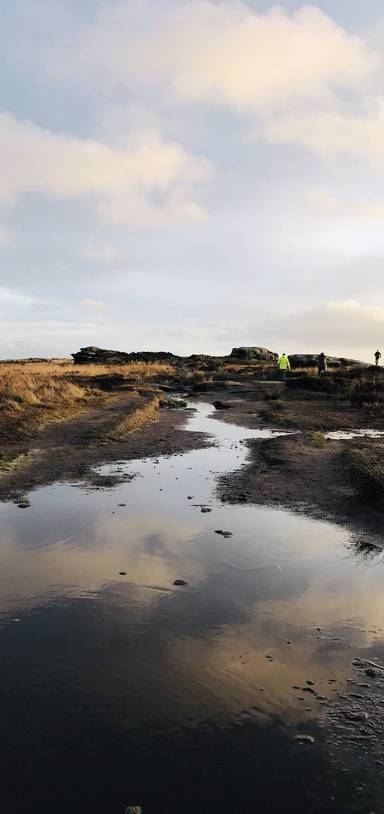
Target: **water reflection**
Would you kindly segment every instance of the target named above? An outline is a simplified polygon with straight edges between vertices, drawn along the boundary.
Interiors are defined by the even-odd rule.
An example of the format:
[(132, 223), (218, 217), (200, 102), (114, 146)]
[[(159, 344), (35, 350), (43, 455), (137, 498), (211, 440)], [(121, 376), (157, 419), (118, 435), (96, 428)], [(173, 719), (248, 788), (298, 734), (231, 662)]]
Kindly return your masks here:
[[(309, 727), (314, 731), (350, 678), (352, 656), (373, 652), (383, 641), (384, 620), (383, 561), (375, 561), (375, 568), (355, 550), (350, 533), (330, 524), (262, 507), (223, 505), (215, 499), (215, 475), (245, 464), (246, 449), (243, 440), (261, 434), (209, 418), (210, 407), (204, 404), (190, 420), (190, 431), (208, 431), (216, 435), (216, 446), (181, 455), (117, 465), (137, 477), (110, 490), (86, 491), (83, 487), (60, 483), (31, 494), (31, 508), (23, 511), (10, 504), (1, 506), (0, 605), (3, 660), (11, 668), (0, 676), (0, 697), (11, 697), (16, 705), (5, 710), (5, 726), (12, 741), (12, 714), (21, 709), (28, 719), (26, 743), (38, 742), (42, 761), (47, 757), (41, 737), (41, 715), (48, 713), (48, 742), (56, 744), (58, 729), (67, 731), (60, 714), (91, 731), (95, 721), (115, 744), (118, 732), (131, 733), (146, 750), (159, 737), (171, 739), (181, 734), (192, 744), (192, 732), (212, 733), (251, 721), (256, 740), (262, 726)], [(242, 755), (242, 769), (249, 780), (254, 770), (253, 758)], [(216, 534), (217, 529), (231, 530), (233, 536), (226, 539)], [(180, 811), (162, 800), (159, 811)], [(189, 584), (181, 588), (173, 585), (179, 577)], [(145, 770), (142, 766), (141, 794), (145, 788)], [(273, 431), (262, 431), (262, 437), (272, 437)], [(202, 506), (212, 508), (211, 513), (201, 513)], [(21, 747), (18, 740), (13, 744), (16, 754)]]

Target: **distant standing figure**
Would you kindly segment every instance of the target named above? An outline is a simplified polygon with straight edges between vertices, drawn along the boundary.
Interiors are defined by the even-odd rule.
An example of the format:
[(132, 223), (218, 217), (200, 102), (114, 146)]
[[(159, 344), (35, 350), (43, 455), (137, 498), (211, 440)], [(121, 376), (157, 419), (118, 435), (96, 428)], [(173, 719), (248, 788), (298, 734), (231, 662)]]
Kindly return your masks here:
[(318, 376), (324, 375), (327, 371), (327, 360), (325, 355), (323, 352), (319, 354), (317, 362), (318, 372)]
[(284, 352), (280, 357), (278, 361), (278, 366), (281, 378), (284, 379), (286, 378), (286, 371), (291, 369), (289, 357), (288, 358)]
[(380, 358), (381, 358), (381, 354), (379, 350), (377, 350), (374, 355), (375, 359), (375, 365), (378, 366)]

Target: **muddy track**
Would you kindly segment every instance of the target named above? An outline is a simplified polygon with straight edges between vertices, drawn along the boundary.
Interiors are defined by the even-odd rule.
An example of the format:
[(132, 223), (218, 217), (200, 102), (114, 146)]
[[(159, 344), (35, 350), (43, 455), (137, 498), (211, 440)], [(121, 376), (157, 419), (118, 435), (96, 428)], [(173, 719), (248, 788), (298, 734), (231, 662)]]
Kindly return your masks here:
[(132, 411), (132, 397), (121, 395), (69, 419), (47, 425), (30, 440), (18, 445), (12, 445), (13, 454), (20, 454), (15, 466), (0, 474), (0, 500), (13, 499), (38, 486), (65, 479), (92, 479), (92, 469), (96, 464), (123, 459), (127, 460), (163, 454), (171, 455), (208, 444), (207, 438), (199, 434), (186, 432), (183, 428), (188, 416), (187, 411), (171, 410), (159, 410), (154, 418), (144, 426), (130, 433), (122, 440), (112, 440), (107, 437)]
[[(383, 419), (379, 415), (369, 421), (365, 415), (351, 408), (349, 404), (325, 399), (284, 401), (277, 405), (251, 399), (251, 394), (240, 394), (236, 390), (227, 392), (208, 392), (196, 397), (211, 404), (218, 398), (231, 405), (230, 409), (211, 411), (216, 419), (253, 429), (273, 427), (299, 430), (298, 434), (273, 439), (248, 441), (249, 454), (247, 466), (219, 478), (218, 493), (223, 502), (277, 506), (350, 526), (363, 538), (365, 534), (369, 540), (381, 535), (383, 514), (380, 500), (372, 503), (368, 495), (361, 495), (343, 458), (343, 452), (351, 447), (351, 441), (330, 441), (318, 444), (314, 433), (327, 429), (368, 426), (382, 427)], [(72, 418), (49, 424), (29, 441), (11, 449), (23, 454), (16, 466), (0, 475), (0, 499), (14, 499), (36, 487), (59, 480), (80, 480), (91, 483), (96, 482), (92, 470), (97, 464), (162, 455), (171, 455), (198, 448), (211, 443), (206, 435), (184, 431), (189, 412), (184, 410), (159, 410), (155, 418), (122, 439), (113, 439), (113, 429), (122, 422), (134, 407), (132, 395), (123, 394), (112, 398)], [(373, 444), (379, 449), (383, 442), (359, 438), (359, 446), (368, 448)]]

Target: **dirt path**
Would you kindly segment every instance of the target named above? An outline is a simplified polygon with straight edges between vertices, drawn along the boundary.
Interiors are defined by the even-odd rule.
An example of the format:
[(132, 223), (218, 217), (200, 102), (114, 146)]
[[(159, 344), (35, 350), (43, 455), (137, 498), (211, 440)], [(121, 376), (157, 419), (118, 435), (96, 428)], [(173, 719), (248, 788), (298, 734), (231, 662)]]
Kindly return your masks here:
[[(381, 535), (383, 516), (381, 495), (367, 494), (353, 476), (345, 452), (357, 445), (360, 450), (373, 450), (384, 458), (384, 440), (366, 438), (356, 441), (331, 441), (324, 438), (322, 430), (371, 426), (383, 429), (384, 421), (380, 415), (369, 417), (362, 411), (353, 410), (348, 403), (333, 400), (300, 398), (270, 403), (252, 398), (252, 390), (247, 394), (235, 391), (201, 393), (197, 398), (211, 403), (219, 399), (231, 405), (230, 409), (212, 410), (215, 418), (250, 428), (276, 427), (299, 430), (297, 434), (266, 440), (248, 440), (249, 458), (247, 466), (221, 478), (218, 485), (218, 494), (224, 502), (246, 502), (282, 507), (352, 526), (361, 535)], [(93, 469), (97, 464), (162, 455), (172, 455), (207, 445), (211, 442), (206, 435), (188, 432), (184, 428), (189, 414), (187, 410), (162, 409), (158, 411), (155, 418), (122, 439), (114, 440), (111, 430), (121, 423), (132, 410), (132, 395), (122, 394), (100, 403), (78, 416), (48, 425), (27, 442), (11, 449), (17, 453), (23, 452), (16, 466), (0, 474), (0, 499), (18, 499), (37, 486), (60, 480), (80, 480), (95, 486), (112, 486), (118, 482), (119, 475), (105, 479), (95, 476)]]
[(20, 495), (38, 486), (60, 480), (83, 479), (92, 482), (96, 482), (91, 470), (96, 464), (123, 459), (136, 459), (144, 457), (179, 453), (186, 450), (206, 445), (207, 439), (200, 434), (185, 432), (184, 427), (189, 411), (164, 409), (159, 410), (153, 420), (119, 440), (108, 439), (108, 435), (132, 412), (132, 397), (123, 395), (105, 402), (72, 418), (47, 425), (30, 440), (18, 445), (10, 445), (5, 450), (19, 457), (14, 467), (0, 473), (0, 499), (18, 499)]
[[(291, 434), (267, 440), (251, 440), (246, 442), (249, 450), (248, 464), (239, 470), (222, 477), (219, 482), (218, 493), (223, 502), (236, 503), (253, 503), (287, 509), (342, 524), (356, 531), (363, 545), (365, 536), (367, 543), (382, 544), (382, 534), (384, 509), (383, 490), (373, 488), (355, 472), (351, 462), (351, 451), (363, 454), (368, 461), (384, 460), (384, 438), (361, 437), (348, 440), (331, 440), (325, 438), (323, 431), (327, 430), (361, 428), (364, 424), (361, 414), (331, 410), (328, 417), (324, 406), (303, 402), (301, 415), (302, 430), (298, 429), (300, 415), (297, 404), (288, 412), (287, 421), (268, 421), (268, 427), (285, 427), (295, 431)], [(245, 404), (225, 413), (224, 420), (251, 427), (266, 426), (257, 409), (247, 413)], [(376, 428), (383, 429), (383, 418), (377, 417), (374, 424)]]

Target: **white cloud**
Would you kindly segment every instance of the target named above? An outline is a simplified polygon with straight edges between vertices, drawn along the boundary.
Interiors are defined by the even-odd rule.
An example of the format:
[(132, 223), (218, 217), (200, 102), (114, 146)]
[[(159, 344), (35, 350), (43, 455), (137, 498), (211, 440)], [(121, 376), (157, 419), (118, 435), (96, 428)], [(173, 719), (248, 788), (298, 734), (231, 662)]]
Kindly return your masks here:
[(122, 0), (116, 3), (103, 5), (93, 21), (65, 41), (44, 52), (44, 62), (53, 76), (60, 74), (75, 87), (81, 76), (81, 88), (120, 99), (125, 91), (130, 101), (138, 94), (144, 99), (148, 89), (152, 92), (151, 107), (162, 105), (165, 110), (192, 104), (224, 108), (245, 114), (258, 138), (277, 144), (296, 143), (323, 158), (338, 156), (360, 157), (369, 162), (384, 161), (384, 142), (382, 136), (384, 120), (384, 101), (379, 96), (384, 65), (380, 52), (373, 44), (345, 29), (315, 5), (304, 5), (291, 14), (279, 6), (258, 14), (250, 4), (236, 0), (182, 2), (173, 3), (168, 0)]
[(377, 347), (383, 346), (384, 326), (384, 304), (363, 303), (353, 299), (332, 300), (322, 304), (315, 308), (282, 315), (277, 320), (272, 317), (264, 327), (275, 347), (282, 341), (291, 352), (317, 352), (320, 348), (330, 354), (349, 356), (370, 360)]
[[(209, 163), (204, 159), (190, 155), (178, 143), (164, 142), (156, 133), (142, 133), (135, 136), (124, 149), (114, 149), (107, 145), (94, 140), (84, 140), (64, 134), (59, 134), (40, 128), (29, 122), (21, 122), (8, 112), (0, 115), (0, 173), (1, 179), (0, 202), (4, 204), (13, 204), (24, 192), (35, 191), (60, 199), (85, 198), (91, 196), (95, 201), (99, 212), (105, 217), (116, 221), (118, 210), (120, 222), (145, 225), (146, 206), (150, 212), (150, 226), (156, 221), (157, 210), (161, 224), (163, 217), (163, 206), (175, 217), (194, 215), (194, 207), (199, 206), (189, 197), (195, 184), (205, 178), (209, 171)], [(151, 199), (152, 195), (161, 193), (164, 204), (158, 207)], [(137, 217), (136, 207), (143, 212), (144, 219)]]
[(307, 213), (326, 218), (349, 218), (372, 221), (379, 221), (384, 220), (384, 202), (352, 199), (350, 195), (342, 198), (329, 193), (326, 189), (320, 188), (312, 190), (308, 195), (305, 201), (305, 208)]
[(384, 299), (375, 304), (350, 298), (321, 302), (317, 307), (304, 309), (293, 309), (284, 313), (274, 311), (269, 314), (259, 312), (258, 318), (248, 324), (229, 327), (223, 326), (215, 337), (216, 346), (221, 348), (221, 352), (228, 352), (228, 348), (242, 344), (247, 345), (262, 345), (277, 352), (298, 353), (316, 353), (323, 351), (328, 354), (371, 361), (376, 348), (384, 350)]
[(91, 263), (95, 263), (103, 265), (109, 265), (120, 261), (123, 257), (121, 252), (117, 248), (112, 245), (106, 243), (101, 245), (87, 245), (83, 246), (79, 253), (81, 258)]
[(40, 304), (45, 304), (47, 301), (36, 298), (6, 287), (0, 286), (0, 305), (9, 305), (22, 308), (29, 308), (32, 306)]
[(0, 248), (8, 246), (12, 241), (13, 240), (13, 236), (10, 230), (6, 227), (1, 224), (0, 225)]
[(105, 303), (102, 301), (91, 298), (81, 300), (81, 304), (84, 308), (97, 311), (101, 311), (105, 309)]
[(361, 111), (359, 115), (349, 115), (340, 110), (311, 110), (278, 116), (264, 121), (259, 132), (270, 142), (276, 144), (298, 144), (304, 147), (322, 159), (335, 158), (358, 158), (363, 160), (374, 167), (384, 164), (384, 99), (370, 100), (374, 110), (365, 113)]
[(137, 198), (125, 195), (111, 197), (102, 205), (101, 210), (107, 220), (117, 225), (129, 225), (139, 228), (144, 226), (149, 227), (165, 226), (170, 224), (181, 223), (185, 221), (199, 221), (207, 216), (206, 210), (191, 200), (184, 200), (180, 193), (172, 193), (162, 204), (154, 204), (142, 197)]
[(315, 6), (304, 6), (291, 15), (278, 7), (260, 15), (248, 4), (240, 2), (188, 2), (177, 5), (167, 2), (151, 3), (126, 1), (112, 6), (104, 6), (93, 24), (82, 31), (77, 42), (75, 61), (67, 62), (62, 54), (62, 64), (66, 71), (80, 70), (82, 78), (88, 75), (115, 88), (132, 87), (137, 79), (157, 85), (163, 84), (167, 93), (184, 100), (229, 105), (241, 110), (268, 108), (289, 108), (293, 102), (326, 98), (339, 88), (357, 89), (374, 76), (378, 60), (362, 40), (346, 31)]

